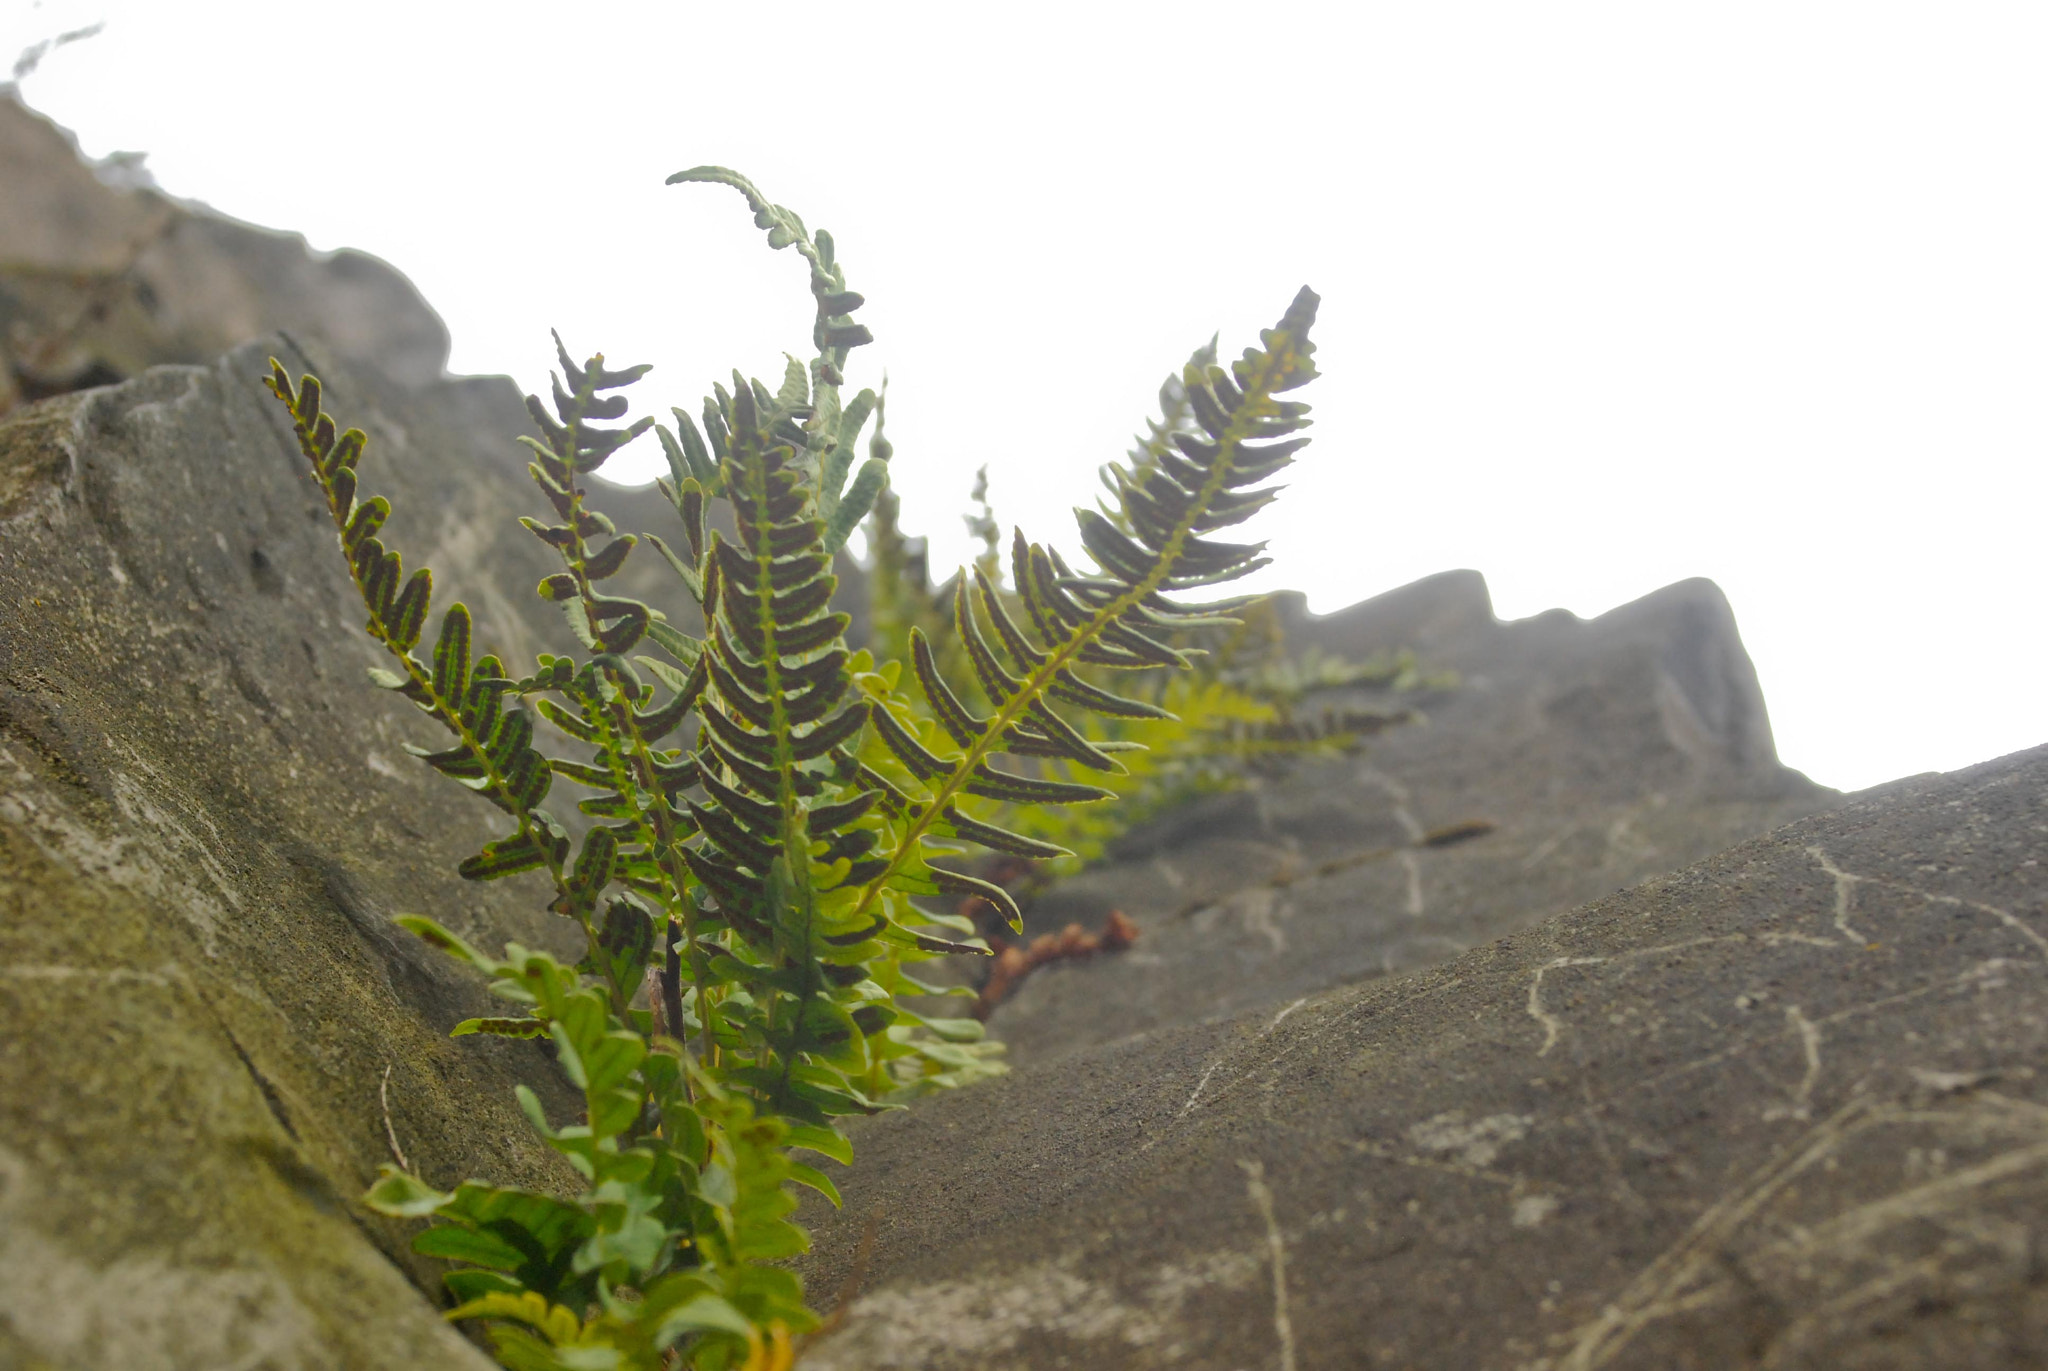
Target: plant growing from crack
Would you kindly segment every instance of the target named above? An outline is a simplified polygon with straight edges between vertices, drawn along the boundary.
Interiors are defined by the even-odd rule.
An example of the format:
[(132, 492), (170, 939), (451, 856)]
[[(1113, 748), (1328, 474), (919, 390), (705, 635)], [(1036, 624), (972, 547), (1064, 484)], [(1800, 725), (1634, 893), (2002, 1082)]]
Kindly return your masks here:
[[(584, 478), (655, 421), (628, 422), (625, 390), (648, 370), (561, 359), (551, 407), (532, 397), (531, 476), (550, 513), (521, 521), (562, 560), (538, 592), (561, 607), (582, 655), (542, 655), (525, 675), (473, 650), (470, 612), (450, 605), (425, 651), (433, 585), (378, 537), (390, 505), (357, 489), (365, 437), (324, 412), (319, 380), (272, 371), (368, 612), (366, 627), (394, 662), (374, 677), (437, 722), (449, 736), (421, 759), (502, 811), (509, 829), (460, 866), (475, 881), (538, 873), (585, 947), (576, 965), (515, 944), (493, 957), (423, 916), (404, 925), (482, 972), (515, 1013), (465, 1022), (455, 1032), (548, 1038), (584, 1109), (571, 1123), (549, 1120), (532, 1090), (518, 1094), (531, 1123), (585, 1180), (568, 1198), (469, 1181), (446, 1193), (390, 1166), (366, 1199), (385, 1214), (433, 1218), (414, 1249), (454, 1261), (452, 1318), (485, 1320), (504, 1365), (530, 1369), (783, 1366), (815, 1320), (784, 1260), (804, 1250), (791, 1182), (837, 1197), (831, 1180), (791, 1152), (851, 1160), (835, 1119), (875, 1111), (956, 1066), (980, 1023), (915, 1012), (918, 961), (987, 949), (960, 915), (926, 911), (921, 897), (981, 898), (1020, 926), (1012, 895), (958, 867), (969, 846), (1031, 859), (1063, 856), (1060, 845), (988, 818), (1103, 799), (1140, 744), (1076, 724), (1080, 716), (1159, 722), (1170, 714), (1157, 700), (1106, 688), (1101, 672), (1183, 670), (1194, 660), (1176, 635), (1227, 626), (1243, 599), (1191, 606), (1177, 597), (1261, 566), (1261, 547), (1216, 539), (1274, 498), (1265, 485), (1306, 442), (1307, 406), (1282, 397), (1310, 380), (1315, 295), (1304, 288), (1275, 327), (1231, 366), (1190, 365), (1180, 377), (1188, 415), (1144, 462), (1111, 467), (1114, 507), (1076, 512), (1088, 570), (1015, 532), (1005, 593), (985, 561), (954, 581), (947, 627), (966, 680), (949, 678), (924, 627), (908, 626), (900, 659), (848, 647), (847, 616), (832, 609), (832, 558), (886, 487), (888, 449), (878, 430), (855, 468), (876, 395), (842, 396), (848, 352), (870, 341), (831, 241), (728, 170), (702, 166), (670, 180), (726, 184), (743, 194), (773, 248), (794, 247), (809, 265), (815, 355), (770, 387), (740, 376), (660, 432), (681, 539), (621, 532), (585, 502)], [(604, 586), (643, 541), (674, 569), (702, 632)], [(576, 808), (594, 822), (579, 841), (546, 805), (559, 781), (584, 789)], [(536, 717), (577, 743), (578, 758), (542, 753)], [(733, 537), (712, 518), (722, 501)]]

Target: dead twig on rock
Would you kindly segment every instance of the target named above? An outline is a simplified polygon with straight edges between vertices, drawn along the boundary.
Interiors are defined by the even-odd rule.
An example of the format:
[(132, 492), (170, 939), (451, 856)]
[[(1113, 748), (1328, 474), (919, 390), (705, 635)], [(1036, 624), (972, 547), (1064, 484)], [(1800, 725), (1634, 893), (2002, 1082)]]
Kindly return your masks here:
[(1058, 934), (1043, 934), (1026, 945), (1010, 944), (999, 949), (989, 976), (983, 986), (974, 1009), (975, 1017), (985, 1021), (997, 1006), (1033, 971), (1052, 962), (1084, 958), (1099, 952), (1122, 951), (1135, 944), (1139, 928), (1119, 910), (1111, 910), (1100, 933), (1089, 934), (1077, 923), (1070, 924)]

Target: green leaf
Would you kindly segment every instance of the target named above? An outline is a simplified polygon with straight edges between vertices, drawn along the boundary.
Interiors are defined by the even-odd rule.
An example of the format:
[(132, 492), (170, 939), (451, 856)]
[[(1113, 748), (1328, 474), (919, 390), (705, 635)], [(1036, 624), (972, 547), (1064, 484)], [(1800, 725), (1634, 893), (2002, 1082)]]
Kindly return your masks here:
[(493, 1233), (453, 1223), (431, 1226), (413, 1238), (412, 1250), (421, 1255), (465, 1262), (506, 1271), (515, 1270), (527, 1260), (527, 1254)]
[(598, 652), (604, 650), (580, 598), (572, 597), (562, 601), (561, 606), (564, 616), (577, 640), (589, 651)]
[(451, 1030), (450, 1036), (485, 1035), (519, 1039), (535, 1038), (545, 1035), (546, 1023), (535, 1018), (486, 1017), (463, 1020)]
[(622, 1083), (630, 1076), (647, 1054), (647, 1044), (637, 1033), (614, 1029), (583, 1050), (582, 1057), (585, 1090), (594, 1096)]
[(810, 398), (807, 369), (793, 356), (785, 354), (786, 363), (784, 380), (775, 397), (778, 408), (786, 410), (808, 405)]
[(654, 1330), (653, 1340), (655, 1347), (666, 1348), (690, 1333), (723, 1332), (743, 1340), (753, 1337), (753, 1326), (735, 1307), (717, 1295), (705, 1294), (697, 1296), (665, 1314)]
[(514, 1086), (515, 1095), (521, 1108), (534, 1128), (544, 1137), (552, 1139), (556, 1136), (555, 1131), (548, 1122), (543, 1108), (536, 1094), (522, 1083)]
[(853, 1152), (851, 1142), (835, 1129), (824, 1126), (808, 1124), (791, 1124), (786, 1139), (789, 1146), (804, 1148), (824, 1155), (843, 1165), (852, 1164)]
[(459, 602), (450, 606), (444, 613), (433, 654), (432, 680), (435, 694), (443, 700), (461, 700), (468, 685), (472, 623), (467, 606)]
[(515, 1320), (535, 1328), (557, 1345), (570, 1342), (580, 1330), (581, 1322), (572, 1311), (560, 1305), (552, 1305), (540, 1294), (529, 1291), (516, 1296), (499, 1293), (487, 1294), (448, 1311), (445, 1317), (452, 1321), (475, 1318)]
[[(694, 566), (685, 561), (662, 540), (654, 535), (645, 535), (647, 541), (663, 558), (677, 574), (694, 600), (702, 603), (704, 591), (702, 580)], [(654, 635), (650, 626), (650, 636)]]
[(843, 1208), (841, 1197), (834, 1183), (819, 1170), (804, 1164), (791, 1162), (788, 1167), (791, 1180), (810, 1188), (825, 1196), (837, 1208)]
[[(533, 838), (529, 830), (522, 829), (506, 837), (487, 844), (480, 852), (464, 860), (456, 869), (463, 879), (475, 881), (495, 880), (544, 866), (547, 854)], [(523, 712), (511, 717), (520, 718), (526, 717)]]
[(588, 1116), (592, 1135), (599, 1140), (615, 1137), (627, 1131), (641, 1116), (644, 1101), (637, 1092), (625, 1088), (592, 1093)]
[(436, 947), (482, 970), (495, 974), (501, 964), (485, 955), (431, 918), (415, 915), (399, 915), (393, 921)]
[(416, 1177), (387, 1163), (380, 1168), (380, 1178), (363, 1197), (364, 1204), (377, 1212), (396, 1217), (419, 1217), (439, 1212), (450, 1200), (451, 1196), (428, 1187)]
[(944, 893), (956, 896), (972, 896), (980, 898), (1002, 915), (1013, 930), (1022, 932), (1021, 911), (1008, 891), (988, 881), (940, 867), (931, 867), (929, 871), (932, 882)]
[(480, 1268), (468, 1268), (448, 1272), (443, 1278), (444, 1283), (457, 1302), (464, 1303), (495, 1293), (516, 1295), (523, 1292), (524, 1287), (516, 1278), (497, 1271)]
[(392, 648), (401, 653), (408, 652), (418, 642), (430, 604), (432, 576), (430, 569), (422, 567), (414, 572), (396, 598), (386, 624)]
[[(683, 633), (664, 619), (656, 617), (647, 622), (647, 637), (677, 660), (686, 671), (693, 669), (703, 652), (705, 644), (702, 640)], [(672, 689), (682, 690), (681, 685), (671, 684)]]
[(841, 497), (829, 520), (822, 545), (827, 552), (835, 552), (843, 546), (853, 531), (873, 508), (875, 500), (887, 483), (888, 467), (885, 461), (872, 457), (864, 462), (849, 487)]
[(617, 838), (608, 828), (593, 828), (586, 836), (570, 881), (571, 892), (587, 907), (610, 880), (617, 853)]

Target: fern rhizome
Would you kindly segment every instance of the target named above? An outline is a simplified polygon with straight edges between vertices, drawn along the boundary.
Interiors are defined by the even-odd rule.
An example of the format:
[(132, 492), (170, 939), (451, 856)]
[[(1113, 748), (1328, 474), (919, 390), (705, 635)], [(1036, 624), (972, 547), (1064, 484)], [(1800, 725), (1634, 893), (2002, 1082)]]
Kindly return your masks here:
[[(793, 1338), (817, 1326), (783, 1260), (804, 1249), (789, 1182), (837, 1197), (827, 1176), (789, 1155), (798, 1148), (848, 1162), (851, 1150), (834, 1121), (973, 1074), (980, 1023), (917, 1012), (936, 989), (912, 975), (919, 960), (987, 949), (954, 906), (976, 896), (1019, 924), (1011, 895), (961, 868), (971, 847), (1030, 859), (1062, 856), (1063, 847), (992, 819), (1111, 795), (1078, 775), (1119, 776), (1137, 746), (1085, 721), (1166, 719), (1159, 702), (1105, 688), (1102, 672), (1186, 667), (1185, 631), (1229, 623), (1244, 600), (1190, 605), (1178, 597), (1259, 567), (1262, 546), (1215, 539), (1275, 497), (1267, 484), (1306, 443), (1307, 406), (1281, 397), (1312, 379), (1314, 294), (1303, 288), (1276, 326), (1231, 366), (1189, 365), (1174, 395), (1190, 422), (1158, 425), (1141, 461), (1107, 468), (1114, 502), (1076, 513), (1090, 571), (1016, 532), (1008, 545), (1008, 588), (992, 555), (953, 581), (943, 669), (931, 634), (911, 625), (902, 662), (848, 647), (848, 616), (833, 609), (833, 557), (885, 489), (889, 450), (878, 425), (855, 468), (876, 395), (841, 396), (849, 350), (870, 341), (831, 241), (730, 171), (706, 166), (670, 179), (728, 185), (744, 195), (772, 248), (794, 247), (807, 262), (817, 312), (809, 367), (793, 362), (776, 390), (736, 375), (701, 410), (659, 427), (681, 538), (623, 533), (585, 503), (584, 478), (654, 421), (626, 423), (626, 389), (648, 370), (561, 359), (551, 407), (532, 397), (531, 476), (551, 516), (521, 521), (562, 559), (538, 593), (562, 609), (583, 654), (541, 657), (525, 675), (473, 650), (470, 612), (450, 605), (423, 657), (432, 581), (379, 539), (389, 503), (357, 491), (365, 437), (324, 413), (320, 381), (274, 368), (268, 384), (288, 410), (391, 669), (373, 674), (446, 729), (447, 745), (420, 758), (505, 813), (510, 829), (460, 866), (475, 881), (537, 872), (585, 945), (575, 966), (515, 944), (493, 957), (423, 916), (401, 922), (486, 975), (516, 1013), (465, 1022), (455, 1032), (550, 1038), (564, 1074), (584, 1095), (583, 1118), (559, 1125), (521, 1088), (530, 1122), (585, 1177), (585, 1191), (565, 1198), (469, 1181), (446, 1193), (392, 1166), (367, 1197), (383, 1213), (433, 1218), (414, 1248), (453, 1261), (451, 1318), (486, 1320), (501, 1361), (517, 1368), (786, 1367)], [(672, 567), (693, 609), (676, 617), (604, 586), (643, 541)], [(545, 806), (559, 781), (580, 787), (581, 841)], [(575, 758), (542, 753), (536, 715), (572, 742)]]

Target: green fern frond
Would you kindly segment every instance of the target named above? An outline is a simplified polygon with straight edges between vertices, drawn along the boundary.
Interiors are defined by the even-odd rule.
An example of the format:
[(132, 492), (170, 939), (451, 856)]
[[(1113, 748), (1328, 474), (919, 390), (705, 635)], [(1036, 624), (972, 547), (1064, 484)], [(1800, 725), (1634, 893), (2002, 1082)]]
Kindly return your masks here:
[[(1218, 538), (1273, 498), (1266, 483), (1302, 446), (1307, 408), (1283, 397), (1313, 377), (1311, 291), (1227, 371), (1206, 352), (1161, 394), (1165, 412), (1129, 462), (1106, 470), (1112, 503), (1076, 513), (1089, 570), (1016, 533), (1004, 551), (981, 474), (976, 565), (935, 592), (919, 551), (896, 530), (884, 390), (841, 399), (848, 353), (871, 340), (831, 240), (732, 171), (700, 166), (670, 179), (734, 188), (776, 248), (796, 248), (814, 296), (813, 358), (789, 360), (773, 386), (738, 374), (670, 426), (630, 417), (625, 391), (648, 370), (574, 361), (559, 337), (550, 397), (530, 396), (529, 472), (547, 508), (522, 522), (559, 562), (536, 586), (584, 648), (579, 657), (542, 654), (523, 678), (476, 650), (468, 610), (451, 606), (422, 661), (432, 582), (383, 545), (388, 503), (356, 494), (364, 437), (320, 411), (318, 381), (270, 378), (323, 492), (374, 636), (399, 667), (377, 674), (455, 735), (423, 761), (512, 815), (514, 826), (461, 864), (471, 880), (546, 873), (554, 909), (579, 923), (587, 952), (573, 967), (513, 944), (495, 959), (422, 917), (401, 922), (484, 975), (524, 1016), (470, 1018), (457, 1033), (548, 1039), (565, 1078), (583, 1094), (579, 1120), (556, 1125), (530, 1089), (518, 1095), (530, 1123), (588, 1182), (572, 1200), (471, 1183), (445, 1194), (389, 1171), (368, 1196), (383, 1213), (436, 1219), (415, 1249), (462, 1264), (448, 1278), (459, 1316), (485, 1320), (506, 1365), (724, 1368), (790, 1354), (789, 1334), (816, 1324), (785, 1261), (803, 1249), (790, 1184), (838, 1197), (829, 1178), (789, 1157), (800, 1146), (845, 1162), (850, 1150), (831, 1120), (1003, 1070), (978, 1021), (933, 1011), (928, 997), (950, 993), (911, 974), (924, 958), (989, 951), (967, 909), (978, 901), (1019, 922), (1012, 894), (965, 865), (972, 848), (1038, 861), (1068, 852), (1031, 813), (1141, 795), (1175, 766), (1140, 749), (1174, 729), (1236, 754), (1321, 745), (1323, 736), (1270, 709), (1214, 728), (1234, 689), (1204, 675), (1200, 698), (1157, 682), (1202, 660), (1200, 634), (1231, 624), (1242, 601), (1183, 604), (1183, 592), (1234, 580), (1263, 563), (1262, 547)], [(586, 502), (587, 477), (650, 427), (659, 435), (680, 535), (624, 533)], [(902, 613), (877, 614), (871, 649), (850, 649), (833, 564), (853, 528), (869, 516)], [(705, 625), (700, 637), (616, 585), (642, 543), (671, 568)], [(557, 780), (579, 792), (580, 844), (540, 805)], [(574, 756), (548, 757), (535, 745), (538, 720), (571, 739)]]
[(472, 620), (465, 605), (454, 604), (444, 613), (429, 664), (413, 655), (430, 609), (432, 575), (425, 567), (405, 578), (400, 553), (387, 549), (377, 534), (390, 510), (383, 497), (358, 498), (358, 465), (368, 443), (362, 429), (341, 430), (321, 405), (322, 387), (317, 377), (305, 375), (295, 389), (283, 366), (274, 357), (265, 385), (288, 410), (299, 446), (325, 499), (353, 581), (368, 611), (366, 630), (395, 659), (400, 671), (372, 674), (378, 685), (398, 691), (456, 736), (454, 746), (438, 751), (407, 747), (429, 765), (485, 798), (515, 819), (516, 829), (464, 863), (460, 873), (470, 879), (492, 879), (544, 867), (562, 901), (571, 898), (567, 832), (539, 804), (548, 795), (554, 773), (549, 760), (534, 747), (531, 714), (503, 703), (516, 686), (492, 655), (471, 662)]
[[(1182, 376), (1188, 404), (1202, 435), (1181, 433), (1148, 471), (1113, 470), (1123, 528), (1093, 510), (1076, 510), (1081, 537), (1098, 569), (1077, 577), (1055, 553), (1014, 535), (1012, 574), (1029, 626), (1015, 623), (985, 575), (977, 580), (980, 606), (1008, 658), (1002, 661), (985, 636), (963, 580), (956, 588), (956, 624), (991, 712), (975, 715), (932, 670), (917, 673), (924, 706), (951, 734), (953, 747), (936, 754), (883, 708), (874, 712), (879, 734), (917, 786), (885, 868), (870, 883), (856, 912), (863, 912), (890, 891), (903, 895), (928, 892), (939, 882), (925, 849), (965, 796), (1029, 803), (1070, 803), (1109, 797), (1102, 788), (997, 771), (990, 760), (1006, 752), (1055, 756), (1090, 766), (1115, 765), (1055, 712), (1055, 702), (1113, 716), (1158, 717), (1158, 706), (1103, 690), (1078, 675), (1080, 666), (1145, 669), (1187, 661), (1166, 639), (1177, 621), (1216, 619), (1215, 606), (1184, 606), (1169, 593), (1233, 580), (1264, 564), (1261, 545), (1223, 543), (1205, 536), (1244, 519), (1271, 498), (1257, 487), (1286, 466), (1306, 441), (1307, 406), (1279, 398), (1313, 379), (1311, 328), (1318, 298), (1304, 287), (1279, 323), (1229, 369), (1189, 367)], [(1015, 908), (1006, 898), (994, 902), (1019, 926)], [(1026, 836), (1003, 833), (997, 843), (1026, 844)]]

